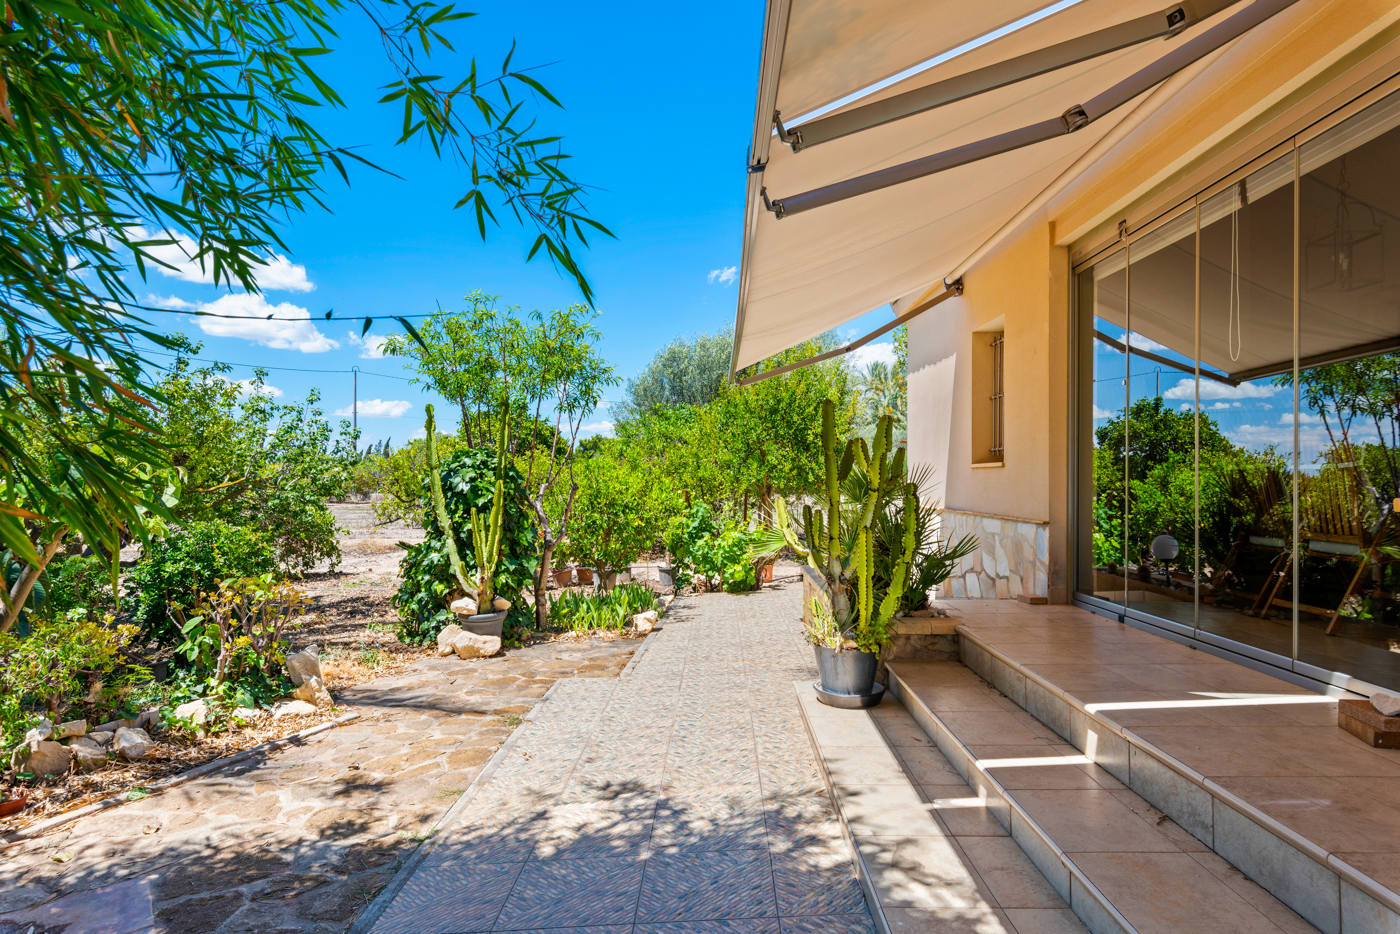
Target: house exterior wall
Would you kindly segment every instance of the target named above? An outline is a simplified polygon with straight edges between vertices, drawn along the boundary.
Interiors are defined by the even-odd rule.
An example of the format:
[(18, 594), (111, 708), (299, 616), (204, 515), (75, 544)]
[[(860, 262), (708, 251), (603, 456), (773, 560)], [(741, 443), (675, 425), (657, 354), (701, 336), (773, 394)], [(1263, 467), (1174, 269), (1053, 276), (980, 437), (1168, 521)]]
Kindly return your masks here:
[[(1053, 244), (1050, 223), (1029, 224), (965, 275), (966, 292), (909, 323), (909, 454), (911, 463), (931, 465), (944, 538), (973, 534), (982, 546), (963, 565), (942, 595), (1015, 598), (1023, 593), (1067, 601), (1067, 466), (1068, 254)], [(1005, 334), (1004, 393), (1004, 459), (999, 465), (975, 464), (979, 457), (973, 449), (973, 341), (989, 327)]]

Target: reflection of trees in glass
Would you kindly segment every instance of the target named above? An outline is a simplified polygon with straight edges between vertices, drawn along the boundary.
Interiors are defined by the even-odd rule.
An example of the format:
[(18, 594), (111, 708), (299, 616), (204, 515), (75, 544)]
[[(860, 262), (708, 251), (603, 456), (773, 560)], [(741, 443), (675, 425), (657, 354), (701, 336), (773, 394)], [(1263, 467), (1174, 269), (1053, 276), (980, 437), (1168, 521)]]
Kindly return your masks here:
[[(1148, 560), (1150, 542), (1164, 533), (1176, 539), (1181, 549), (1174, 566), (1188, 570), (1194, 559), (1195, 484), (1193, 454), (1195, 439), (1194, 413), (1171, 411), (1159, 396), (1135, 401), (1130, 410), (1130, 473), (1127, 542), (1127, 562), (1139, 566)], [(1257, 509), (1251, 501), (1252, 486), (1239, 480), (1282, 467), (1282, 458), (1271, 449), (1259, 453), (1235, 446), (1222, 432), (1216, 421), (1203, 413), (1200, 418), (1201, 459), (1200, 530), (1202, 568), (1208, 574), (1225, 563), (1233, 544)], [(1094, 457), (1095, 502), (1095, 563), (1102, 565), (1121, 563), (1124, 507), (1124, 420), (1121, 410), (1097, 429)]]

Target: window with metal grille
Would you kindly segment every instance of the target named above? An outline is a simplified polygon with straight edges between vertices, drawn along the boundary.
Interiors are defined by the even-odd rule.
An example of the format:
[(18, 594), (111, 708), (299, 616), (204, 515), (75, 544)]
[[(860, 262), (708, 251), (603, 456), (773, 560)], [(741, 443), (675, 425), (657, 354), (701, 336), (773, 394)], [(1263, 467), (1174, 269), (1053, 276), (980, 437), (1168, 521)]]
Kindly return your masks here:
[(998, 321), (973, 333), (972, 364), (971, 459), (974, 466), (999, 466), (1004, 462), (1005, 406), (1004, 331)]
[(1004, 334), (998, 332), (991, 341), (993, 386), (990, 397), (992, 426), (990, 452), (994, 460), (1004, 459)]

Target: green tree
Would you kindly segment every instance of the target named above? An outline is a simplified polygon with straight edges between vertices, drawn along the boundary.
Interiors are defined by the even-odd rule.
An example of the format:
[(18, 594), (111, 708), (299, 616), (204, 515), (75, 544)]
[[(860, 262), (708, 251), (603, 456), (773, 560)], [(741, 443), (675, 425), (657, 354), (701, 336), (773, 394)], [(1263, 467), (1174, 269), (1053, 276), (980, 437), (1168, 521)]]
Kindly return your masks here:
[(275, 546), (280, 565), (289, 572), (304, 572), (326, 558), (335, 566), (341, 558), (335, 523), (326, 501), (344, 496), (358, 461), (356, 438), (347, 420), (342, 420), (337, 434), (318, 407), (320, 390), (313, 390), (302, 405), (278, 404), (268, 392), (265, 372), (258, 370), (246, 385), (228, 380), (228, 368), (220, 364), (195, 369), (181, 357), (157, 389), (169, 403), (159, 424), (164, 436), (180, 440), (172, 459), (184, 476), (182, 495), (172, 514), (181, 523), (216, 520), (261, 530)]
[(716, 398), (728, 377), (734, 332), (731, 326), (715, 334), (704, 333), (692, 338), (678, 337), (660, 351), (638, 376), (628, 381), (622, 400), (612, 406), (610, 413), (616, 421), (627, 421), (675, 406), (702, 407)]
[(860, 396), (857, 401), (853, 427), (857, 436), (873, 441), (874, 433), (880, 418), (888, 415), (893, 420), (895, 441), (904, 441), (907, 436), (907, 386), (903, 368), (878, 361), (872, 361), (863, 373), (857, 373), (855, 387)]
[[(337, 34), (331, 20), (352, 9), (364, 13), (397, 76), (382, 100), (404, 108), (402, 143), (421, 141), (471, 167), (471, 187), (455, 204), (472, 209), (481, 236), (502, 209), (538, 232), (528, 258), (543, 254), (575, 279), (586, 298), (592, 293), (570, 250), (587, 228), (607, 232), (584, 214), (580, 187), (562, 170), (558, 138), (535, 126), (530, 100), (558, 103), (536, 79), (504, 62), (498, 74), (473, 66), (464, 80), (422, 73), (421, 61), (440, 49), (453, 49), (441, 30), (470, 14), (435, 2), (349, 5), (341, 0), (292, 0), (274, 5), (243, 0), (116, 0), (107, 4), (16, 0), (0, 24), (5, 57), (0, 93), (0, 241), (0, 413), (0, 542), (37, 573), (53, 555), (50, 545), (71, 533), (111, 551), (163, 509), (169, 491), (149, 479), (169, 463), (154, 415), (163, 402), (142, 372), (141, 342), (173, 346), (138, 317), (143, 310), (125, 276), (131, 266), (144, 278), (159, 248), (180, 247), (209, 270), (215, 282), (256, 290), (259, 270), (281, 241), (277, 230), (287, 217), (319, 204), (322, 174), (332, 168), (348, 181), (346, 162), (363, 158), (330, 142), (305, 115), (317, 106), (339, 106), (342, 98), (311, 67)], [(44, 446), (25, 443), (34, 434), (45, 435)]]
[[(605, 438), (598, 451), (588, 456), (580, 456), (573, 472), (576, 489), (573, 520), (570, 525), (567, 545), (570, 556), (603, 572), (627, 567), (638, 555), (661, 540), (671, 517), (680, 511), (680, 500), (665, 475), (649, 469), (623, 441)], [(552, 511), (558, 512), (562, 504), (557, 502), (563, 489), (558, 487)]]
[[(729, 386), (706, 411), (706, 431), (719, 442), (719, 466), (732, 478), (731, 495), (753, 500), (758, 506), (760, 522), (771, 522), (771, 504), (774, 496), (815, 492), (823, 483), (823, 462), (820, 413), (823, 400), (834, 402), (835, 431), (843, 438), (850, 435), (855, 403), (849, 369), (837, 358), (745, 386)], [(834, 335), (827, 334), (765, 360), (761, 368), (769, 369), (804, 359), (837, 346)]]

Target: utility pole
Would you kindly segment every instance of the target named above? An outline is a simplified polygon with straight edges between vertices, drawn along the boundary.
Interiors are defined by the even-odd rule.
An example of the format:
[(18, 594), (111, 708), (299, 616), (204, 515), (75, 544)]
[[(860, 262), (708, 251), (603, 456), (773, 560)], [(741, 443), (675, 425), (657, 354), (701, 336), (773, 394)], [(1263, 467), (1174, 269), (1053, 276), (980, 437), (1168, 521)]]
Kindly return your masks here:
[(357, 421), (358, 393), (358, 372), (360, 368), (357, 366), (352, 366), (353, 382), (352, 411), (352, 427), (357, 431), (358, 426)]

